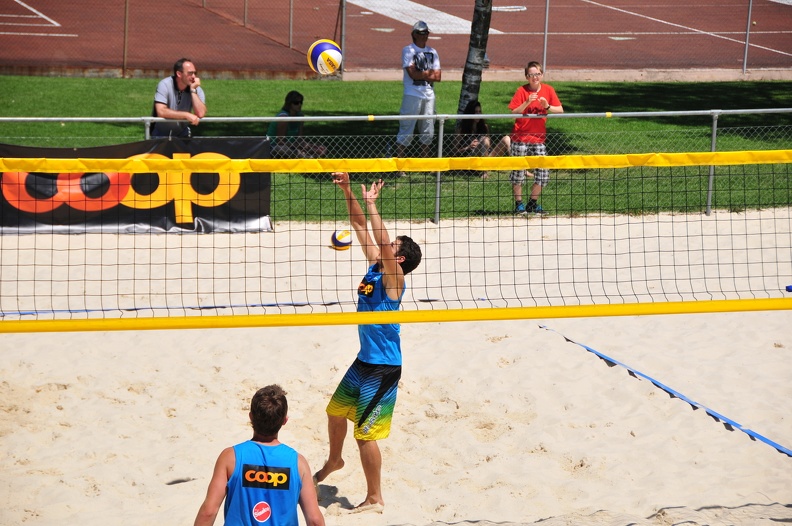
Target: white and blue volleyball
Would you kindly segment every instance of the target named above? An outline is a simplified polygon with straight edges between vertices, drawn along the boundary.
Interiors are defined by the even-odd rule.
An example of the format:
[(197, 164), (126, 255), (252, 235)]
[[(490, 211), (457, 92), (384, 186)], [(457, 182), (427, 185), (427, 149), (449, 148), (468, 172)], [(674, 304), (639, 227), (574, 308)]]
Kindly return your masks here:
[(352, 235), (350, 231), (345, 229), (343, 230), (338, 230), (333, 233), (331, 237), (331, 247), (337, 250), (346, 250), (350, 248), (352, 244)]
[(310, 47), (307, 53), (307, 57), (309, 65), (313, 71), (323, 75), (331, 74), (335, 72), (340, 68), (342, 60), (342, 55), (340, 47), (333, 40), (321, 39), (313, 43)]

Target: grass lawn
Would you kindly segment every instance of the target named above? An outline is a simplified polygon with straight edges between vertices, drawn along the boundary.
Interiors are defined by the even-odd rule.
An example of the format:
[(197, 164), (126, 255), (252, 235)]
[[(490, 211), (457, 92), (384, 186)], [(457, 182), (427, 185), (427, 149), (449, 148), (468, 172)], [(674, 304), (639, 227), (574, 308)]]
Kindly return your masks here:
[[(555, 87), (567, 113), (675, 111), (722, 109), (792, 108), (792, 82), (656, 83), (555, 83), (548, 77), (547, 82)], [(296, 89), (305, 95), (304, 112), (309, 116), (340, 116), (397, 115), (401, 100), (401, 83), (390, 81), (345, 82), (328, 80), (208, 80), (203, 83), (210, 117), (269, 117), (278, 112), (288, 91)], [(49, 77), (0, 76), (0, 117), (137, 117), (150, 115), (157, 79), (55, 78)], [(15, 144), (23, 137), (83, 138), (100, 137), (107, 145), (117, 139), (142, 138), (143, 124), (49, 123), (0, 123), (0, 141)], [(579, 119), (573, 118), (551, 119), (549, 131), (568, 134), (599, 133), (659, 133), (684, 127), (711, 126), (711, 117), (657, 117), (650, 119)], [(306, 135), (394, 135), (397, 124), (393, 120), (356, 123), (326, 121), (306, 124)], [(511, 82), (486, 82), (481, 85), (480, 100), (485, 114), (508, 114), (507, 105), (519, 84)], [(204, 136), (265, 135), (266, 123), (205, 123), (196, 130)], [(719, 126), (763, 126), (783, 124), (792, 125), (792, 114), (721, 116)], [(456, 114), (461, 82), (441, 82), (436, 84), (438, 114)], [(503, 118), (490, 123), (493, 133), (507, 133), (514, 121)], [(33, 145), (36, 141), (25, 140), (24, 144)]]
[[(708, 167), (658, 170), (556, 171), (542, 197), (543, 208), (560, 214), (613, 213), (647, 213), (661, 211), (701, 212), (707, 204)], [(792, 82), (662, 83), (554, 83), (551, 77), (546, 81), (556, 88), (567, 115), (587, 113), (792, 108)], [(269, 117), (278, 113), (286, 93), (294, 88), (304, 94), (306, 116), (398, 115), (402, 91), (401, 82), (344, 82), (329, 80), (208, 80), (203, 83), (210, 117)], [(0, 76), (0, 117), (138, 117), (150, 115), (157, 79), (113, 79)], [(548, 148), (550, 154), (710, 151), (713, 118), (709, 115), (638, 118), (548, 118)], [(81, 147), (143, 140), (143, 123), (0, 123), (0, 142), (32, 146)], [(775, 166), (719, 168), (714, 206), (733, 210), (769, 206), (789, 206), (791, 181), (787, 166)], [(510, 212), (513, 207), (508, 172), (493, 172), (486, 182), (471, 174), (442, 174), (440, 217), (487, 216)], [(326, 220), (345, 217), (345, 209), (336, 203), (334, 187), (313, 174), (273, 174), (273, 214), (277, 219)], [(751, 114), (723, 115), (718, 118), (718, 150), (789, 149), (792, 145), (792, 114)], [(396, 120), (368, 122), (330, 121), (305, 123), (306, 135), (320, 137), (329, 143), (334, 157), (385, 157), (397, 128)], [(391, 200), (382, 203), (388, 217), (429, 218), (434, 216), (436, 184), (435, 174), (413, 174), (391, 182)], [(479, 95), (485, 114), (505, 114), (517, 82), (484, 82)], [(198, 136), (264, 136), (267, 123), (203, 123), (196, 130)], [(437, 83), (437, 114), (456, 114), (461, 86), (460, 82)], [(513, 119), (494, 119), (489, 122), (494, 136), (509, 133)]]

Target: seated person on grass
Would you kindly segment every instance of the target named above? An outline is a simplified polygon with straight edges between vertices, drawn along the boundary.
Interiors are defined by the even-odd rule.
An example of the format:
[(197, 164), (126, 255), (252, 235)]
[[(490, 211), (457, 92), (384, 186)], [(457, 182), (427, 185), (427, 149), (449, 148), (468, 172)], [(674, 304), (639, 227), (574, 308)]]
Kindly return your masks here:
[[(484, 157), (489, 155), (491, 143), (489, 135), (489, 127), (485, 120), (481, 118), (474, 119), (463, 119), (459, 121), (459, 132), (455, 140), (456, 154), (461, 156)], [(482, 114), (481, 104), (477, 99), (473, 99), (467, 105), (463, 113), (469, 115)], [(489, 176), (489, 172), (480, 172), (481, 178), (485, 179)]]
[[(272, 158), (312, 158), (323, 157), (326, 152), (326, 146), (308, 141), (303, 138), (303, 121), (292, 122), (280, 121), (269, 123), (267, 134), (272, 142)], [(296, 91), (290, 91), (286, 96), (284, 105), (276, 117), (304, 117), (302, 110), (304, 99), (303, 95)]]

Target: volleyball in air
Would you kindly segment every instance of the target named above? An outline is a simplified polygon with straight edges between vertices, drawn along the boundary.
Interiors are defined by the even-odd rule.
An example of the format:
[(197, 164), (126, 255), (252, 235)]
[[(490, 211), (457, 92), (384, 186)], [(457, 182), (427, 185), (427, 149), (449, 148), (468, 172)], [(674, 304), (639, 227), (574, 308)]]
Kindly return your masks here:
[(333, 40), (321, 39), (313, 43), (310, 47), (307, 53), (307, 58), (309, 65), (313, 71), (323, 75), (328, 75), (334, 73), (340, 68), (342, 60), (342, 55), (340, 47)]
[(331, 247), (337, 250), (345, 250), (349, 249), (352, 243), (352, 233), (348, 230), (337, 230), (332, 234), (331, 239)]

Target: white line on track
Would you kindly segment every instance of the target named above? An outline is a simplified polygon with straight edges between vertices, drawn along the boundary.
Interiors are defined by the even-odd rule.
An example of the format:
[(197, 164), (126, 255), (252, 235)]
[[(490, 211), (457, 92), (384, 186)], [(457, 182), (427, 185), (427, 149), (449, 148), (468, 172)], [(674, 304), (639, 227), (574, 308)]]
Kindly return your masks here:
[[(648, 20), (684, 29), (689, 32), (692, 32), (721, 39), (740, 44), (745, 44), (744, 40), (735, 39), (721, 35), (723, 34), (704, 31), (663, 20), (630, 11), (616, 7), (610, 6), (591, 0), (580, 0), (581, 2), (627, 14)], [(783, 51), (753, 44), (750, 44), (751, 47), (768, 51), (792, 57), (792, 53), (788, 53)]]
[(29, 36), (52, 37), (78, 37), (78, 34), (68, 34), (46, 33), (34, 33), (12, 32), (0, 32), (0, 35), (13, 36)]
[[(695, 31), (638, 32), (628, 31), (622, 32), (550, 32), (549, 34), (555, 36), (636, 36), (659, 35), (663, 36), (670, 35), (701, 35), (701, 32)], [(784, 35), (788, 34), (792, 36), (792, 30), (785, 30), (783, 31), (751, 31), (751, 35), (773, 35), (777, 34)], [(544, 32), (538, 31), (532, 32), (509, 32), (508, 35), (518, 35), (531, 36), (544, 35)], [(744, 35), (745, 31), (730, 31), (728, 32), (715, 32), (714, 35)]]
[(0, 22), (0, 26), (35, 27), (52, 27), (50, 24), (34, 23), (7, 22)]
[[(409, 0), (349, 0), (350, 3), (410, 26), (419, 19), (425, 21), (433, 34), (459, 34), (470, 35), (471, 21), (425, 6)], [(500, 31), (490, 28), (489, 35), (502, 34)]]
[(61, 25), (55, 21), (37, 10), (26, 4), (20, 0), (15, 0), (16, 3), (26, 8), (34, 13), (40, 17), (48, 21), (53, 25), (60, 28)]
[[(7, 27), (11, 26), (20, 27), (53, 28), (58, 28), (63, 27), (59, 23), (32, 7), (26, 4), (21, 0), (13, 0), (19, 5), (35, 14), (0, 14), (0, 26)], [(77, 37), (80, 35), (74, 34), (49, 33), (0, 31), (0, 35), (8, 36), (41, 37)], [(20, 19), (29, 19), (42, 21), (40, 23), (30, 22), (31, 23), (11, 21), (9, 19), (19, 20)]]

